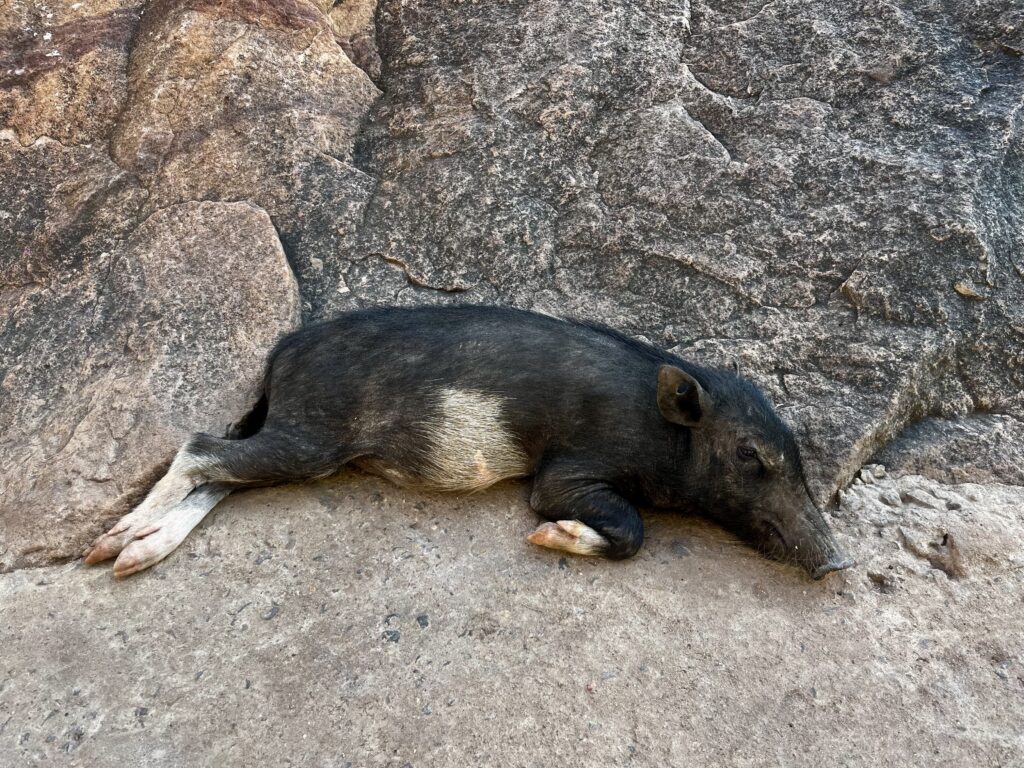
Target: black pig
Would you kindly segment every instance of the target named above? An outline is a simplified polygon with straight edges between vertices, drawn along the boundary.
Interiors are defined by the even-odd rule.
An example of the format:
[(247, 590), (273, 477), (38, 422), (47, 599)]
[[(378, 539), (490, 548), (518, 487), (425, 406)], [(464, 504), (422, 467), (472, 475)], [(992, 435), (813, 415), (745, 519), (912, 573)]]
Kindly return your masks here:
[(371, 308), (300, 330), (283, 339), (269, 357), (260, 402), (228, 438), (194, 434), (141, 505), (95, 542), (86, 559), (91, 564), (119, 554), (113, 571), (121, 577), (150, 566), (171, 552), (219, 500), (236, 488), (328, 476), (350, 463), (404, 484), (454, 491), (475, 491), (507, 478), (534, 476), (530, 506), (547, 520), (528, 537), (533, 543), (574, 553), (626, 559), (640, 549), (644, 528), (634, 503), (700, 511), (773, 557), (798, 562), (815, 578), (850, 565), (806, 491), (798, 448), (789, 430), (756, 386), (728, 371), (704, 368), (601, 326), (507, 308), (469, 307)]

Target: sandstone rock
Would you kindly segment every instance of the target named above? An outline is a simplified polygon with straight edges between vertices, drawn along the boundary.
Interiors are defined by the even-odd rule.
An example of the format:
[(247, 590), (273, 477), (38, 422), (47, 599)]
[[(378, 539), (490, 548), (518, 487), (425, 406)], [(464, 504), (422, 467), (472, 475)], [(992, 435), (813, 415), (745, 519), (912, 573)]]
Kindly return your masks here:
[(381, 60), (377, 49), (374, 16), (377, 6), (377, 0), (340, 0), (340, 2), (328, 2), (328, 20), (337, 41), (353, 63), (365, 72), (376, 83), (381, 76)]
[(221, 433), (253, 403), (267, 349), (298, 322), (298, 289), (267, 214), (245, 203), (187, 203), (160, 211), (143, 222), (122, 246), (83, 265), (14, 289), (16, 300), (5, 306), (0, 352), (6, 366), (0, 381), (0, 458), (4, 524), (0, 531), (0, 570), (74, 556), (96, 534), (140, 498), (189, 433), (198, 430)]
[(306, 312), (325, 303), (324, 292), (345, 290), (337, 277), (362, 212), (372, 180), (353, 164), (353, 143), (367, 111), (380, 93), (364, 72), (350, 62), (319, 7), (306, 0), (222, 4), (201, 0), (151, 2), (133, 42), (124, 110), (111, 140), (111, 155), (120, 166), (136, 174), (149, 192), (146, 212), (193, 199), (248, 200), (265, 209), (272, 218), (299, 279)]
[[(347, 58), (319, 7), (302, 1), (221, 5), (200, 1), (185, 3), (159, 2), (146, 5), (66, 3), (53, 11), (19, 3), (0, 23), (4, 69), (0, 72), (0, 165), (15, 182), (0, 187), (0, 311), (7, 392), (2, 430), (7, 456), (43, 461), (54, 449), (33, 436), (42, 419), (72, 425), (116, 397), (119, 314), (141, 301), (137, 279), (114, 280), (129, 254), (146, 244), (172, 211), (189, 212), (191, 200), (246, 200), (269, 211), (274, 221), (239, 219), (236, 205), (203, 207), (197, 242), (195, 294), (151, 312), (147, 333), (167, 332), (169, 346), (183, 341), (172, 333), (186, 312), (198, 318), (190, 333), (220, 360), (224, 375), (174, 391), (174, 421), (151, 403), (126, 400), (119, 419), (135, 410), (138, 431), (160, 418), (166, 426), (128, 441), (115, 429), (101, 459), (91, 421), (77, 432), (89, 437), (63, 446), (55, 483), (66, 474), (104, 479), (60, 489), (60, 502), (36, 479), (16, 479), (5, 491), (2, 567), (67, 556), (146, 487), (167, 459), (168, 445), (195, 428), (222, 428), (248, 404), (237, 388), (252, 382), (273, 340), (293, 322), (294, 280), (281, 253), (278, 233), (312, 293), (339, 271), (336, 254), (359, 221), (369, 179), (350, 164), (354, 134), (378, 90)], [(160, 341), (154, 335), (138, 350), (126, 382), (148, 367), (184, 365), (184, 359), (161, 363)], [(9, 407), (13, 396), (64, 384), (60, 400)], [(217, 350), (207, 326), (227, 312)], [(161, 259), (171, 254), (170, 232), (160, 236)], [(249, 239), (233, 254), (217, 250), (239, 244), (227, 231)], [(64, 327), (87, 308), (91, 321)], [(107, 370), (108, 379), (93, 381), (94, 369)], [(228, 336), (241, 346), (223, 348)]]
[(33, 3), (16, 1), (4, 4), (4, 13), (0, 20), (0, 126), (16, 133), (19, 141), (26, 146), (44, 135), (66, 145), (105, 141), (123, 106), (126, 93), (126, 71), (130, 44), (142, 13), (142, 4), (137, 0), (92, 0), (88, 2)]

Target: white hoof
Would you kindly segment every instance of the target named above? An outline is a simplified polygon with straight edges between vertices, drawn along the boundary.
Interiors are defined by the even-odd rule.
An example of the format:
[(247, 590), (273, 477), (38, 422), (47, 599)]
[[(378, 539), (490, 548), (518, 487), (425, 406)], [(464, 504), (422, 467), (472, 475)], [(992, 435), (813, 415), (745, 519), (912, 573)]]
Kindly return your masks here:
[(124, 577), (145, 569), (160, 561), (174, 550), (214, 507), (218, 502), (230, 493), (230, 488), (209, 485), (200, 487), (154, 522), (137, 530), (132, 541), (123, 548), (113, 566), (114, 576)]
[(577, 520), (563, 520), (556, 523), (547, 522), (542, 524), (532, 533), (528, 537), (529, 542), (545, 547), (581, 555), (599, 555), (607, 549), (608, 541), (599, 533)]

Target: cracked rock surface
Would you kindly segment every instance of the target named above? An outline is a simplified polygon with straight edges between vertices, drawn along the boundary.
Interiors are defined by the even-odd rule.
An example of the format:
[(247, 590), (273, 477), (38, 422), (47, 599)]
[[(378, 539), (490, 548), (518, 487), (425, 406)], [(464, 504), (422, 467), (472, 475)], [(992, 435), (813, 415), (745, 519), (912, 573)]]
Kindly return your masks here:
[[(410, 284), (399, 296), (419, 301), (425, 285), (471, 299), (506, 301), (603, 319), (705, 361), (726, 364), (734, 360), (770, 391), (804, 435), (814, 491), (823, 502), (905, 426), (924, 417), (997, 412), (1019, 428), (1024, 412), (1024, 233), (1023, 11), (1013, 2), (914, 4), (817, 2), (541, 2), (488, 4), (467, 14), (458, 3), (383, 2), (378, 18), (383, 94), (362, 137), (369, 172), (380, 179), (362, 231), (368, 249), (384, 257), (349, 272), (348, 287), (376, 285), (390, 264), (400, 264)], [(1012, 447), (1013, 464), (1022, 465), (1024, 443)]]

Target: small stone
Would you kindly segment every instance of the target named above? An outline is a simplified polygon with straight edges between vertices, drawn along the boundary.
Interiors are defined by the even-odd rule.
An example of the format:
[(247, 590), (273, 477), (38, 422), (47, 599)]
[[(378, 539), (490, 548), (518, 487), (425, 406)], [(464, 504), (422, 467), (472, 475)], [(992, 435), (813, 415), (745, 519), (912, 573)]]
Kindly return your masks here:
[(948, 510), (960, 510), (962, 507), (961, 503), (951, 500), (946, 501), (946, 506)]
[(979, 301), (984, 300), (986, 297), (975, 289), (973, 285), (965, 281), (959, 281), (954, 284), (954, 288), (958, 294), (972, 300)]
[(597, 689), (597, 685), (595, 681), (591, 681), (587, 683), (585, 688), (588, 693), (592, 694), (596, 693)]
[(417, 624), (422, 628), (425, 628), (429, 626), (429, 618), (427, 614), (421, 614), (416, 617)]
[(382, 636), (385, 640), (389, 642), (398, 643), (401, 637), (401, 634), (399, 630), (389, 629), (384, 631)]
[(864, 484), (875, 484), (875, 478), (871, 471), (865, 468), (859, 472), (858, 477)]
[(876, 464), (871, 467), (871, 471), (873, 475), (876, 479), (883, 479), (886, 475), (886, 468), (880, 464)]
[(889, 574), (869, 571), (867, 575), (871, 584), (873, 589), (883, 594), (892, 594), (896, 589), (896, 584)]
[(930, 509), (938, 509), (937, 500), (929, 494), (918, 488), (907, 488), (900, 492), (901, 500), (905, 503), (910, 503)]
[(902, 501), (899, 493), (895, 489), (889, 488), (882, 492), (879, 497), (880, 501), (889, 506), (895, 508), (900, 508), (902, 505)]

